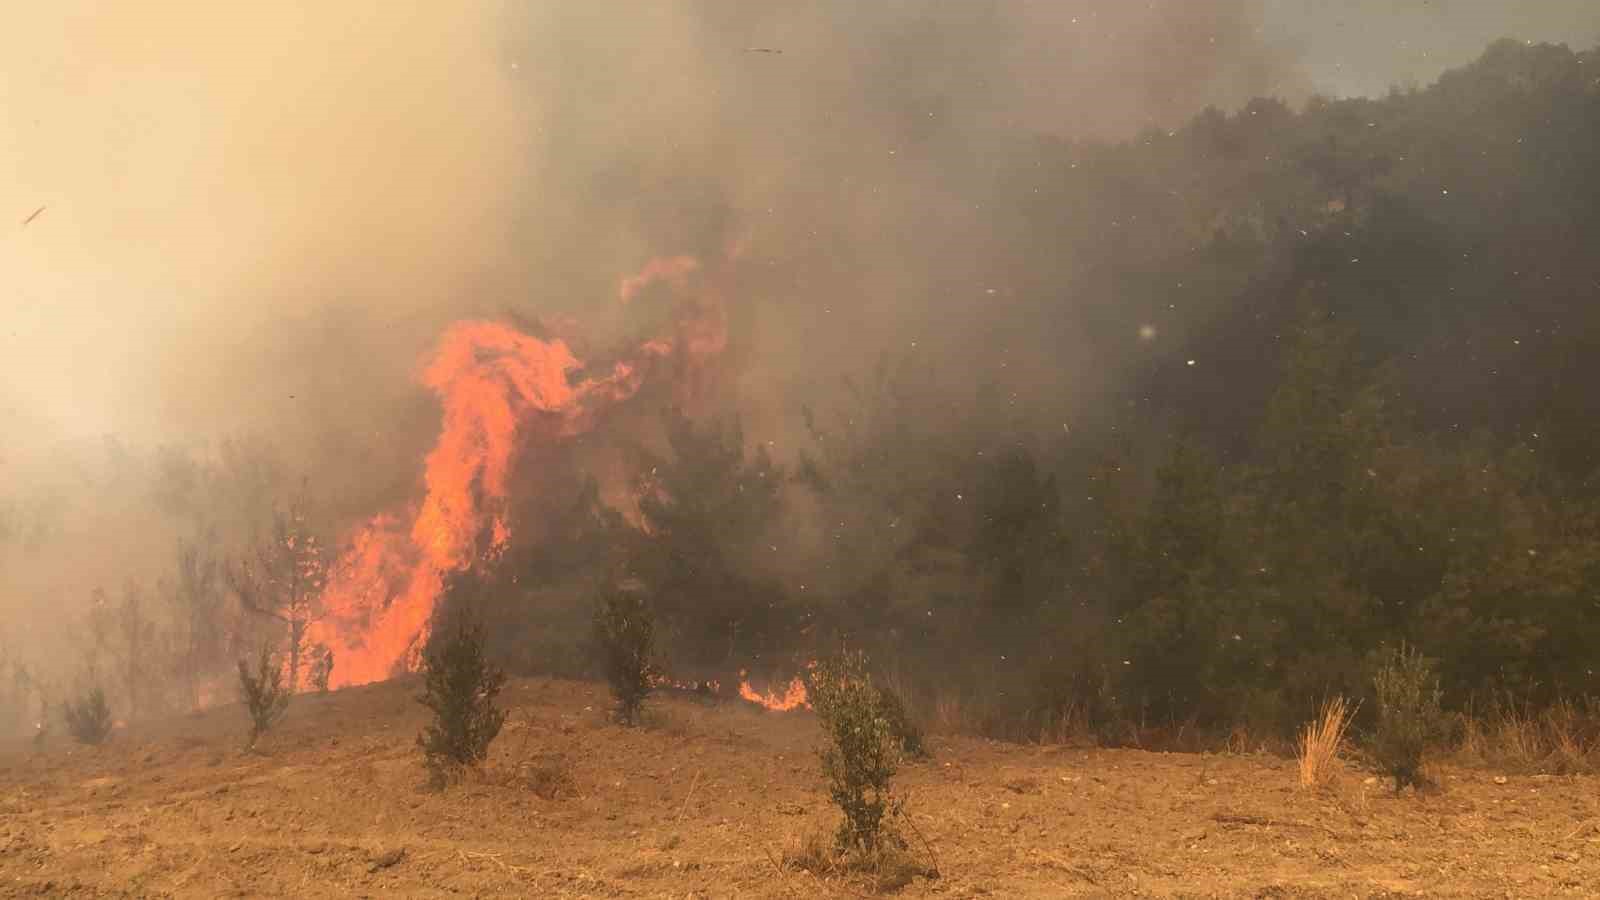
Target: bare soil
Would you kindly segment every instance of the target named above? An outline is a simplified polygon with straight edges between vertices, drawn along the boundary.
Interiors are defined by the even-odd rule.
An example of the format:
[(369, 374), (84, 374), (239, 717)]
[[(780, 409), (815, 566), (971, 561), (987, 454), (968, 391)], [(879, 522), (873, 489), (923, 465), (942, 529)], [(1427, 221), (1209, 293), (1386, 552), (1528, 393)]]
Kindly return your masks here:
[[(800, 897), (865, 895), (874, 888), (865, 878), (822, 878), (784, 866), (784, 854), (808, 833), (832, 829), (836, 819), (816, 772), (816, 721), (807, 713), (773, 713), (740, 703), (709, 705), (684, 697), (661, 697), (649, 727), (628, 730), (608, 723), (600, 685), (535, 679), (511, 682), (504, 694), (511, 716), (483, 773), (442, 793), (428, 791), (413, 740), (424, 719), (411, 680), (298, 698), (283, 722), (254, 753), (241, 750), (247, 717), (234, 706), (117, 733), (104, 748), (75, 747), (63, 738), (0, 747), (0, 896), (125, 897)], [(1293, 761), (1267, 756), (1219, 756), (1009, 745), (974, 739), (934, 737), (932, 760), (909, 765), (902, 775), (914, 851), (938, 867), (940, 878), (918, 877), (898, 892), (901, 896), (998, 897), (1513, 897), (1600, 896), (1600, 778), (1513, 775), (1445, 768), (1440, 793), (1398, 797), (1366, 773), (1347, 771), (1334, 789), (1311, 793), (1296, 786)]]

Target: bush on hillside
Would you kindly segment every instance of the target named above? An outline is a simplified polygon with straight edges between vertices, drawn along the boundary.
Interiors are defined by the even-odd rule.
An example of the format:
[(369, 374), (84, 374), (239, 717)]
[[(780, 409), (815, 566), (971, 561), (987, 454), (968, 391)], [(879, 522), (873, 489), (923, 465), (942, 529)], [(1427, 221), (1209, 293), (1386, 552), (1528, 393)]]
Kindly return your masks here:
[(416, 700), (434, 713), (434, 719), (416, 739), (434, 786), (441, 788), (467, 768), (478, 766), (487, 758), (488, 749), (504, 724), (506, 712), (496, 707), (495, 700), (506, 680), (505, 673), (487, 660), (484, 650), (485, 638), (483, 627), (462, 617), (441, 633), (436, 633), (424, 653), (424, 691)]
[(111, 712), (103, 689), (96, 685), (75, 701), (69, 700), (64, 703), (62, 711), (68, 730), (78, 742), (88, 745), (100, 745), (109, 736), (113, 726)]
[(599, 650), (606, 678), (616, 701), (616, 717), (622, 724), (631, 725), (637, 722), (645, 699), (652, 690), (657, 671), (653, 661), (655, 635), (654, 620), (651, 610), (640, 595), (625, 591), (613, 591), (605, 596), (595, 611), (593, 627), (595, 643)]
[(262, 647), (254, 673), (243, 659), (237, 662), (242, 697), (251, 719), (251, 729), (246, 746), (253, 748), (261, 736), (271, 729), (285, 713), (292, 694), (285, 682), (283, 668), (277, 656), (267, 647)]
[(1383, 773), (1393, 778), (1397, 795), (1408, 784), (1418, 789), (1431, 785), (1421, 767), (1427, 744), (1438, 734), (1442, 720), (1440, 705), (1441, 693), (1432, 663), (1414, 648), (1403, 644), (1381, 650), (1374, 681), (1377, 703), (1377, 722), (1373, 745), (1374, 756)]

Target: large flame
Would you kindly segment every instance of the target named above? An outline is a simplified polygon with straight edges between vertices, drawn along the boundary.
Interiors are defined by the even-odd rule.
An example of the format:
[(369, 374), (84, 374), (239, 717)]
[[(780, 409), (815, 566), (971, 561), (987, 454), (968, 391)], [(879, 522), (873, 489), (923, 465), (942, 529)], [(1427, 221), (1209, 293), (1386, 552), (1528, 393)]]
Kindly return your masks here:
[[(673, 358), (675, 378), (690, 379), (699, 369), (700, 358), (718, 353), (726, 346), (725, 320), (719, 298), (712, 293), (685, 305), (673, 335), (648, 341), (608, 372), (574, 381), (569, 377), (583, 366), (563, 340), (532, 337), (502, 323), (483, 321), (460, 322), (449, 328), (421, 374), (421, 382), (439, 396), (443, 409), (441, 433), (425, 464), (425, 498), (405, 515), (376, 515), (350, 538), (331, 574), (306, 640), (330, 648), (336, 660), (329, 685), (339, 687), (382, 680), (414, 667), (447, 573), (462, 570), (503, 550), (512, 535), (506, 517), (507, 479), (519, 455), (528, 448), (586, 432), (604, 412), (633, 396), (664, 359)], [(624, 281), (619, 292), (626, 300), (650, 282), (666, 281), (679, 288), (699, 266), (693, 259), (681, 257), (651, 262), (639, 275)]]

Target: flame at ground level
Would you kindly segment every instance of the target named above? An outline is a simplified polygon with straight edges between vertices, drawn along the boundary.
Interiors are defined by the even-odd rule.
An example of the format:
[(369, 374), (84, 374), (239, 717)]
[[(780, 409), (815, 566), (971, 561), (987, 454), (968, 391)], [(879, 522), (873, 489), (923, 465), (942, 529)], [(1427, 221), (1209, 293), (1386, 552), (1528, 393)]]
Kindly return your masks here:
[(741, 681), (739, 688), (740, 697), (774, 711), (790, 711), (800, 708), (810, 708), (807, 691), (803, 680), (795, 676), (781, 694), (775, 689), (763, 694), (756, 691), (748, 681)]

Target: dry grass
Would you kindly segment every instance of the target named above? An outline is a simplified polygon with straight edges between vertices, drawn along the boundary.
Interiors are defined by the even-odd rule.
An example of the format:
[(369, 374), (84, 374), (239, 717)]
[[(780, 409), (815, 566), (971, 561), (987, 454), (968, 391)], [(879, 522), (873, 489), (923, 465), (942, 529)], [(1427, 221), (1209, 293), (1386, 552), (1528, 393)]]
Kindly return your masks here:
[(1533, 766), (1546, 755), (1546, 745), (1537, 719), (1531, 712), (1509, 704), (1500, 713), (1493, 730), (1495, 748), (1502, 761), (1525, 766)]
[(578, 795), (577, 784), (569, 764), (561, 757), (550, 762), (524, 767), (523, 776), (530, 789), (538, 796), (547, 800), (557, 800)]
[(1569, 701), (1561, 700), (1548, 709), (1544, 716), (1544, 723), (1550, 745), (1552, 763), (1558, 774), (1574, 774), (1588, 771), (1594, 744), (1585, 733), (1585, 716)]
[(1458, 761), (1469, 764), (1486, 764), (1522, 771), (1544, 771), (1556, 774), (1578, 774), (1593, 771), (1596, 752), (1600, 747), (1600, 718), (1591, 702), (1577, 703), (1562, 698), (1538, 713), (1527, 703), (1506, 702), (1496, 705), (1489, 715), (1482, 717), (1466, 714), (1461, 717), (1459, 739), (1456, 749)]
[(966, 705), (958, 691), (945, 691), (935, 699), (932, 721), (932, 730), (937, 733), (948, 735), (970, 734), (973, 730)]
[(1338, 757), (1354, 712), (1342, 696), (1332, 698), (1324, 703), (1318, 716), (1303, 728), (1298, 742), (1297, 753), (1299, 781), (1302, 787), (1310, 789), (1320, 788), (1328, 784), (1334, 776)]
[(1095, 747), (1097, 742), (1085, 711), (1077, 705), (1073, 705), (1049, 717), (1040, 725), (1038, 743), (1063, 745), (1075, 747)]
[(807, 872), (820, 879), (864, 880), (875, 892), (892, 892), (904, 887), (918, 877), (935, 878), (939, 876), (937, 868), (918, 858), (897, 839), (882, 840), (874, 849), (841, 852), (825, 828), (815, 827), (801, 833), (783, 852), (783, 864), (786, 868)]

